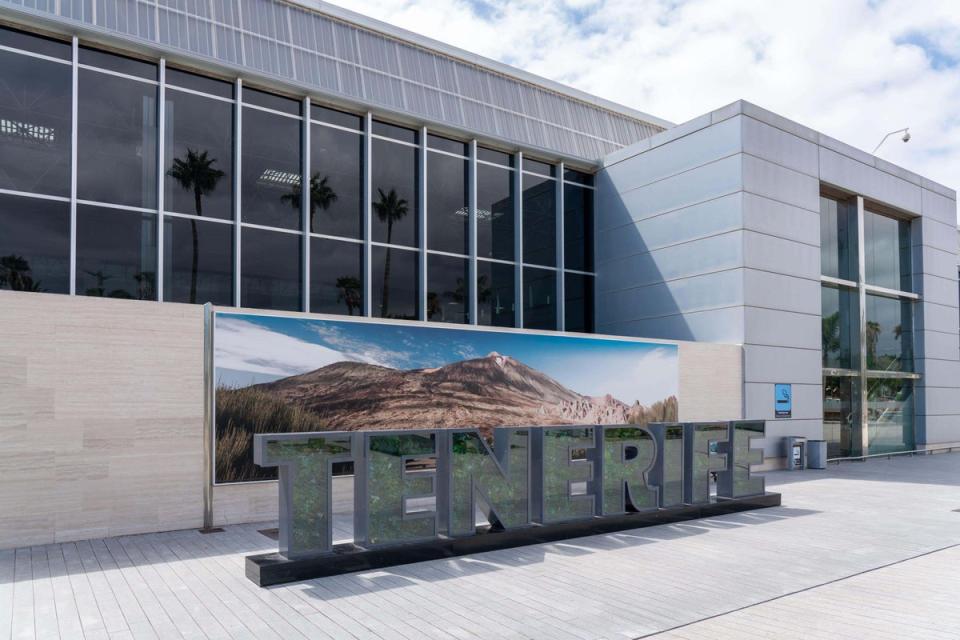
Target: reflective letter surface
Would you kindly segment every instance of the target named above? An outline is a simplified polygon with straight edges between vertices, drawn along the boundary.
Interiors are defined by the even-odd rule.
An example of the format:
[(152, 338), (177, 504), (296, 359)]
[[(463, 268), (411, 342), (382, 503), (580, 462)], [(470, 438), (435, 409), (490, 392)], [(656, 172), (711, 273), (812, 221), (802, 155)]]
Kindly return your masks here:
[(763, 462), (763, 449), (750, 449), (750, 441), (765, 436), (765, 423), (761, 421), (734, 421), (729, 424), (729, 443), (726, 448), (729, 459), (727, 470), (718, 474), (718, 497), (734, 498), (765, 494), (764, 477), (751, 477), (750, 464), (759, 464)]
[(594, 450), (594, 427), (578, 428), (542, 428), (542, 519), (544, 523), (592, 517), (594, 513), (594, 497), (591, 492), (593, 465), (590, 460)]
[(684, 500), (688, 504), (702, 504), (710, 501), (710, 473), (714, 471), (722, 471), (726, 469), (726, 455), (719, 453), (719, 445), (727, 441), (728, 433), (728, 423), (689, 423), (684, 425), (686, 430)]
[(602, 515), (621, 514), (631, 510), (636, 511), (656, 509), (658, 505), (657, 489), (648, 485), (648, 474), (652, 469), (657, 456), (657, 446), (650, 432), (642, 428), (631, 426), (608, 426), (597, 428), (603, 435), (602, 482)]

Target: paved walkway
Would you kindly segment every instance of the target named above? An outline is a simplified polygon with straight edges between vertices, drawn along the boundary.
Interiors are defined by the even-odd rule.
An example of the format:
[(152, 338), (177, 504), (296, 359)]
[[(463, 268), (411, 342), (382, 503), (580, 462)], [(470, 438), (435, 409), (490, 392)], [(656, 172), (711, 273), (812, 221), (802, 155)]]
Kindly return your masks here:
[(960, 453), (931, 456), (845, 464), (825, 472), (769, 473), (768, 488), (783, 492), (783, 507), (686, 523), (637, 530), (261, 589), (243, 577), (243, 555), (273, 549), (276, 543), (256, 531), (270, 524), (229, 527), (223, 534), (201, 535), (192, 530), (0, 551), (0, 638), (371, 638), (533, 638), (537, 639), (732, 638), (960, 638)]

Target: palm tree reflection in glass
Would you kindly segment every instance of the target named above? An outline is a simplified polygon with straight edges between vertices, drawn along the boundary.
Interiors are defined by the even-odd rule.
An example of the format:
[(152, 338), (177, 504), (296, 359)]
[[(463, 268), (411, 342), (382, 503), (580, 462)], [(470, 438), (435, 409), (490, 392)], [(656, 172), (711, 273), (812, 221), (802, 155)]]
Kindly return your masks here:
[(380, 221), (387, 223), (386, 255), (384, 265), (384, 272), (380, 313), (381, 317), (388, 317), (391, 252), (392, 229), (394, 222), (399, 222), (408, 214), (408, 204), (406, 200), (399, 197), (395, 189), (391, 188), (388, 194), (378, 187), (379, 200), (372, 205)]
[[(218, 182), (225, 176), (224, 172), (212, 166), (218, 161), (214, 158), (208, 158), (208, 151), (195, 151), (188, 148), (186, 159), (175, 158), (167, 175), (174, 179), (184, 190), (193, 191), (195, 212), (198, 217), (202, 217), (202, 198), (215, 190)], [(189, 302), (196, 303), (198, 270), (198, 233), (195, 219), (191, 219), (192, 243), (193, 248)]]

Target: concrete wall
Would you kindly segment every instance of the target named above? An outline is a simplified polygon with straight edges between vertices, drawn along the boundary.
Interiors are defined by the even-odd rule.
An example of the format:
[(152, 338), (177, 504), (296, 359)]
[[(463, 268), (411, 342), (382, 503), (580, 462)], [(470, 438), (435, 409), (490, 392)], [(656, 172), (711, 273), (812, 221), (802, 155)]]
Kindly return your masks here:
[[(203, 318), (200, 306), (0, 291), (0, 476), (0, 548), (202, 526), (203, 462)], [(680, 417), (684, 420), (735, 419), (741, 416), (740, 375), (741, 350), (739, 346), (681, 343), (680, 348)], [(214, 512), (216, 525), (262, 521), (277, 518), (276, 482), (215, 487)], [(727, 383), (717, 386), (716, 371), (731, 372)]]
[(769, 423), (765, 456), (782, 456), (780, 437), (787, 435), (822, 437), (821, 330), (819, 195), (822, 183), (875, 200), (913, 216), (915, 291), (923, 297), (916, 307), (916, 367), (923, 377), (916, 385), (917, 442), (927, 444), (960, 441), (960, 402), (960, 369), (957, 327), (956, 195), (953, 191), (742, 100), (606, 156), (598, 181), (598, 332), (614, 334), (743, 344), (743, 409), (747, 418), (773, 420), (773, 384), (780, 382), (794, 385), (793, 418)]

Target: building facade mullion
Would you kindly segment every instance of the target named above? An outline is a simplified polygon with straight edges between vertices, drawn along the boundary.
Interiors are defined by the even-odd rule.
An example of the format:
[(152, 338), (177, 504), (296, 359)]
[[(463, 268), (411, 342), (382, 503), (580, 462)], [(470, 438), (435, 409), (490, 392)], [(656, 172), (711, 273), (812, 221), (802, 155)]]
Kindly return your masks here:
[(238, 78), (235, 83), (234, 92), (234, 137), (233, 141), (234, 159), (233, 166), (234, 172), (233, 195), (234, 217), (234, 306), (238, 307), (242, 305), (241, 287), (242, 227), (241, 177), (242, 163), (242, 118), (243, 114), (242, 97), (242, 79)]
[(158, 301), (163, 302), (165, 298), (165, 237), (164, 220), (165, 198), (165, 160), (166, 138), (166, 70), (165, 59), (161, 58), (158, 66), (159, 82), (158, 86), (157, 129), (158, 136), (156, 153), (157, 157), (156, 176), (157, 193), (156, 197), (157, 207), (157, 273), (156, 280)]
[(555, 182), (556, 202), (556, 263), (557, 267), (556, 290), (557, 301), (556, 308), (556, 326), (559, 331), (565, 331), (565, 271), (564, 240), (564, 163), (560, 162), (556, 168), (557, 178)]
[(865, 210), (863, 197), (857, 195), (856, 203), (857, 245), (857, 289), (859, 313), (858, 321), (859, 339), (859, 383), (860, 413), (859, 417), (860, 429), (858, 444), (860, 448), (860, 455), (867, 455), (869, 451), (869, 432), (867, 368), (867, 355), (866, 332), (867, 327), (866, 310), (865, 265)]
[(372, 225), (372, 142), (371, 133), (373, 120), (371, 112), (366, 112), (365, 117), (363, 137), (363, 202), (362, 206), (363, 214), (363, 308), (365, 317), (372, 317)]
[(418, 179), (417, 185), (419, 205), (417, 213), (418, 217), (417, 242), (419, 248), (417, 278), (418, 320), (428, 320), (427, 295), (427, 270), (428, 266), (427, 241), (428, 209), (427, 196), (427, 173), (428, 161), (427, 128), (422, 126), (419, 130)]
[(468, 252), (469, 256), (468, 271), (468, 313), (469, 323), (474, 325), (478, 324), (478, 285), (477, 258), (477, 204), (478, 200), (477, 187), (477, 142), (474, 138), (469, 144), (468, 177)]
[(515, 325), (518, 329), (523, 327), (524, 304), (523, 279), (523, 188), (522, 174), (523, 153), (519, 151), (514, 155), (514, 170), (513, 174), (514, 188), (514, 222), (515, 296), (514, 300), (515, 306)]
[(78, 37), (74, 35), (72, 39), (71, 92), (71, 138), (70, 201), (70, 234), (69, 257), (69, 295), (76, 295), (77, 263), (77, 196), (78, 174), (78, 104), (79, 94), (78, 89), (79, 71), (78, 62), (79, 50)]
[(302, 246), (301, 265), (303, 289), (301, 306), (303, 311), (310, 312), (311, 269), (310, 260), (310, 239), (312, 212), (311, 149), (311, 128), (310, 117), (311, 101), (310, 97), (305, 97), (302, 102), (302, 108), (303, 116), (301, 134), (301, 202)]

